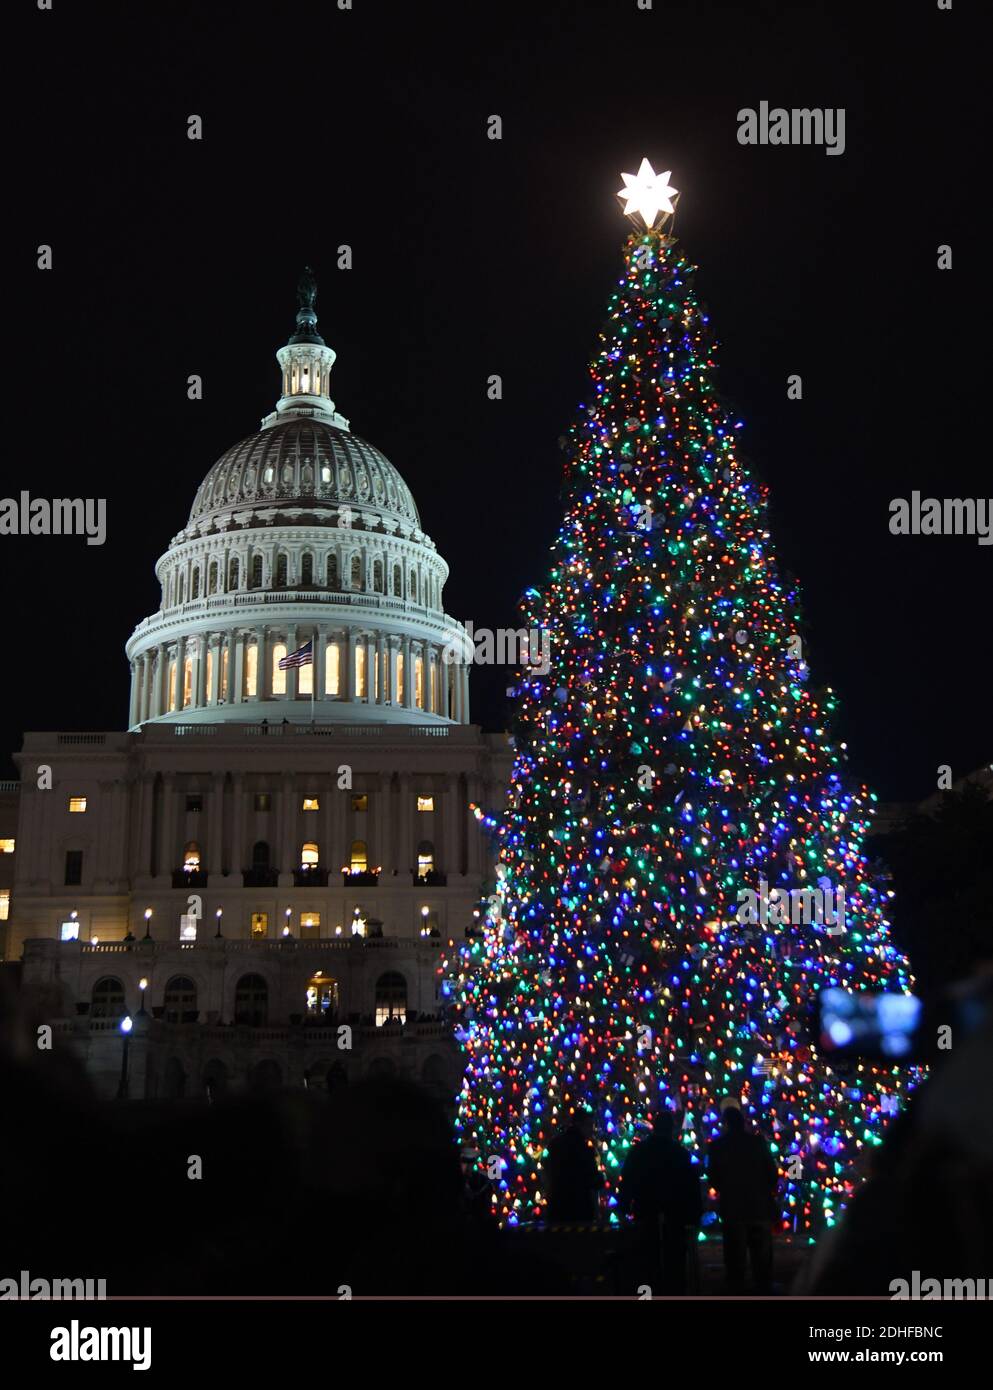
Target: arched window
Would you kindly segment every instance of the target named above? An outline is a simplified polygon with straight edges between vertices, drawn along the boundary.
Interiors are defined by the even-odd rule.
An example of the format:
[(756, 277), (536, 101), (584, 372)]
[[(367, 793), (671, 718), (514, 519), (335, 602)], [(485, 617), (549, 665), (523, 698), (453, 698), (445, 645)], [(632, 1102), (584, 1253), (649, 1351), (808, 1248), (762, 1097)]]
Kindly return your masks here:
[(237, 591), (239, 586), (240, 572), (238, 558), (232, 558), (230, 562), (228, 584), (229, 591)]
[(285, 669), (281, 670), (279, 664), (287, 655), (287, 647), (285, 643), (277, 643), (272, 647), (271, 666), (271, 690), (273, 695), (285, 695), (287, 690), (287, 673)]
[(351, 559), (350, 574), (350, 584), (352, 589), (356, 590), (361, 588), (362, 576), (362, 564), (360, 554), (354, 554)]
[(238, 980), (235, 993), (234, 1020), (236, 1024), (243, 1024), (251, 1026), (262, 1026), (267, 1022), (268, 1002), (268, 989), (265, 979), (257, 974), (246, 974)]
[(327, 556), (326, 565), (326, 584), (329, 589), (337, 589), (339, 585), (337, 555), (332, 553)]
[(305, 869), (319, 866), (319, 848), (317, 842), (307, 842), (302, 845), (301, 854), (301, 866)]
[(395, 1020), (405, 1024), (407, 1009), (407, 987), (405, 977), (398, 972), (388, 972), (379, 977), (376, 984), (375, 995), (376, 1006), (375, 1017), (376, 1026), (380, 1027)]
[(259, 841), (254, 843), (252, 851), (252, 866), (254, 870), (264, 869), (268, 869), (270, 865), (270, 847), (267, 841)]
[(187, 843), (184, 853), (183, 871), (187, 873), (199, 873), (201, 866), (201, 854), (197, 842), (193, 841)]
[(325, 652), (325, 694), (338, 696), (340, 685), (340, 649), (338, 641), (328, 641)]
[(400, 564), (395, 564), (393, 568), (393, 592), (394, 596), (402, 596), (402, 570)]
[(417, 856), (417, 873), (419, 878), (425, 878), (435, 871), (433, 842), (424, 839), (418, 845)]
[(210, 564), (208, 571), (208, 595), (212, 595), (217, 592), (218, 572), (218, 566), (216, 561)]
[(164, 989), (164, 1018), (167, 1023), (195, 1022), (197, 1014), (197, 990), (194, 982), (187, 977), (180, 976), (171, 978)]
[(377, 593), (383, 593), (383, 566), (382, 561), (377, 559), (373, 565), (373, 590)]
[(421, 709), (425, 709), (424, 694), (424, 659), (422, 655), (417, 655), (414, 663), (415, 705)]
[(354, 840), (351, 846), (349, 866), (349, 870), (352, 874), (368, 872), (368, 858), (367, 845), (364, 840)]
[(200, 594), (200, 572), (199, 567), (194, 567), (192, 575), (191, 592), (191, 599), (194, 600), (198, 599)]
[(409, 574), (408, 596), (412, 601), (417, 602), (417, 576), (415, 571), (411, 570)]
[(303, 555), (301, 567), (301, 585), (308, 587), (313, 586), (314, 581), (313, 574), (313, 556), (308, 552)]
[(183, 707), (186, 708), (192, 703), (193, 691), (193, 683), (192, 678), (193, 666), (192, 657), (188, 656), (184, 659), (183, 670)]
[(321, 466), (320, 474), (322, 484), (330, 484), (332, 481), (332, 471), (330, 465), (324, 462)]
[(250, 588), (257, 589), (262, 587), (263, 581), (263, 558), (261, 554), (257, 554), (252, 557), (250, 581)]
[(184, 601), (185, 587), (185, 575), (180, 574), (179, 578), (178, 595), (178, 601), (181, 605)]
[(115, 1019), (123, 1017), (126, 1011), (124, 987), (120, 979), (113, 977), (104, 977), (96, 982), (92, 990), (90, 1016), (94, 1018), (107, 1019)]
[(286, 588), (287, 584), (287, 556), (285, 552), (280, 552), (277, 557), (275, 575), (275, 587), (281, 589)]
[(244, 683), (243, 696), (254, 698), (257, 692), (258, 680), (258, 643), (253, 643), (245, 647), (245, 655), (243, 679)]

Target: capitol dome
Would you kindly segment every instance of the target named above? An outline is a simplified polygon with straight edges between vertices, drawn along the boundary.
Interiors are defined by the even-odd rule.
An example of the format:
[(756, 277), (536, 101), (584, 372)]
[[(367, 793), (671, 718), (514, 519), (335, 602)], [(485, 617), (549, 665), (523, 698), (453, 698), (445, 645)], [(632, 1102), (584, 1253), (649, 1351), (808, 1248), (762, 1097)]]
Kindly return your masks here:
[(441, 598), (449, 568), (424, 530), (412, 494), (397, 469), (373, 446), (354, 434), (329, 397), (329, 376), (336, 354), (317, 333), (316, 287), (309, 271), (300, 280), (297, 331), (276, 354), (282, 373), (282, 395), (259, 429), (228, 449), (208, 472), (194, 499), (186, 528), (175, 535), (155, 567), (162, 591), (159, 610), (137, 626), (125, 648), (131, 665), (130, 729), (148, 723), (375, 722), (435, 724), (468, 723), (468, 669), (473, 647), (462, 625), (445, 614)]

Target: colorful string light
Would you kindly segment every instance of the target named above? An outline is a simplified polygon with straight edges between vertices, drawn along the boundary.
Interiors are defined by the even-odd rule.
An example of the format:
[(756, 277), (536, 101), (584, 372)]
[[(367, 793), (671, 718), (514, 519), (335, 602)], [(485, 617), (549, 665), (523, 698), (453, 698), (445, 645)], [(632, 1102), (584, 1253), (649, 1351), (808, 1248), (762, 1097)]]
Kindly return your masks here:
[[(568, 436), (564, 516), (546, 582), (524, 596), (525, 619), (551, 635), (552, 670), (524, 668), (515, 715), (516, 758), (506, 810), (491, 826), (498, 848), (497, 886), (478, 929), (442, 963), (443, 984), (467, 1065), (457, 1114), (459, 1134), (491, 1172), (497, 1157), (496, 1209), (508, 1223), (542, 1216), (546, 1200), (542, 1174), (550, 1140), (577, 1107), (592, 1107), (609, 1210), (627, 1150), (660, 1104), (680, 1112), (683, 1140), (695, 1157), (718, 1128), (720, 1101), (733, 1095), (769, 1139), (780, 1167), (783, 1227), (812, 1234), (835, 1221), (898, 1099), (918, 1078), (912, 1067), (829, 1062), (809, 1040), (818, 988), (909, 990), (909, 965), (889, 942), (886, 884), (871, 870), (862, 847), (875, 798), (844, 776), (845, 745), (831, 742), (834, 695), (812, 689), (802, 653), (799, 594), (780, 574), (767, 526), (767, 493), (738, 456), (736, 422), (714, 390), (715, 347), (694, 290), (694, 269), (673, 239), (656, 230), (632, 233), (591, 374), (592, 397)], [(741, 925), (738, 894), (763, 880), (773, 887), (844, 889), (847, 930), (835, 937), (815, 925)]]

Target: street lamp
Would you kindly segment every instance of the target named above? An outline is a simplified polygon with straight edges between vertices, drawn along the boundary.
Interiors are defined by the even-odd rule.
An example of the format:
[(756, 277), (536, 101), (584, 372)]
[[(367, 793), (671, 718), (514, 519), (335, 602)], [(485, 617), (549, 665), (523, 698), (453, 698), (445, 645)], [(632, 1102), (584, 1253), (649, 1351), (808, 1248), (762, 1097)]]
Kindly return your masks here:
[(291, 936), (290, 927), (290, 921), (292, 913), (292, 908), (288, 906), (285, 912), (285, 923), (282, 935), (285, 938)]
[(221, 928), (223, 909), (222, 907), (218, 907), (215, 914), (217, 923), (217, 927), (215, 935), (215, 939), (221, 939), (223, 934)]
[(139, 1014), (145, 1014), (145, 992), (149, 984), (147, 977), (143, 977), (139, 980), (138, 985), (140, 992), (140, 1003)]
[(153, 913), (153, 909), (149, 907), (144, 910), (144, 916), (146, 927), (144, 939), (147, 940), (152, 940), (150, 930), (150, 923)]
[(130, 1037), (133, 1026), (133, 1019), (127, 1014), (120, 1022), (119, 1026), (123, 1037), (122, 1065), (117, 1095), (117, 1100), (127, 1100), (129, 1091), (128, 1072), (128, 1052)]

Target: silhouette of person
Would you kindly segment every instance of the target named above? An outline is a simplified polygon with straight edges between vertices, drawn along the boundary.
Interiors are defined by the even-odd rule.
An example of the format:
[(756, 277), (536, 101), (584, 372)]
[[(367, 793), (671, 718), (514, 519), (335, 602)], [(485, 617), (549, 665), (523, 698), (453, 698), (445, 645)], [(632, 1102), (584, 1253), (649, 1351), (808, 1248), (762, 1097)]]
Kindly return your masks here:
[(593, 1117), (589, 1111), (578, 1111), (573, 1116), (567, 1128), (550, 1142), (546, 1168), (548, 1197), (547, 1216), (551, 1222), (593, 1222), (597, 1214), (597, 1191), (604, 1186), (604, 1178), (597, 1165), (592, 1143)]
[(687, 1232), (699, 1224), (702, 1214), (702, 1202), (697, 1172), (685, 1147), (675, 1140), (673, 1115), (663, 1110), (654, 1117), (652, 1130), (630, 1149), (622, 1169), (619, 1205), (621, 1213), (632, 1212), (637, 1232), (636, 1246), (639, 1283), (644, 1282), (666, 1294), (684, 1294), (686, 1289)]
[(707, 1165), (709, 1181), (718, 1191), (726, 1277), (729, 1293), (744, 1292), (747, 1265), (749, 1260), (756, 1293), (771, 1292), (772, 1253), (772, 1225), (776, 1215), (775, 1201), (777, 1169), (768, 1145), (759, 1133), (746, 1130), (744, 1117), (737, 1107), (729, 1106), (722, 1115), (723, 1135), (710, 1144)]

